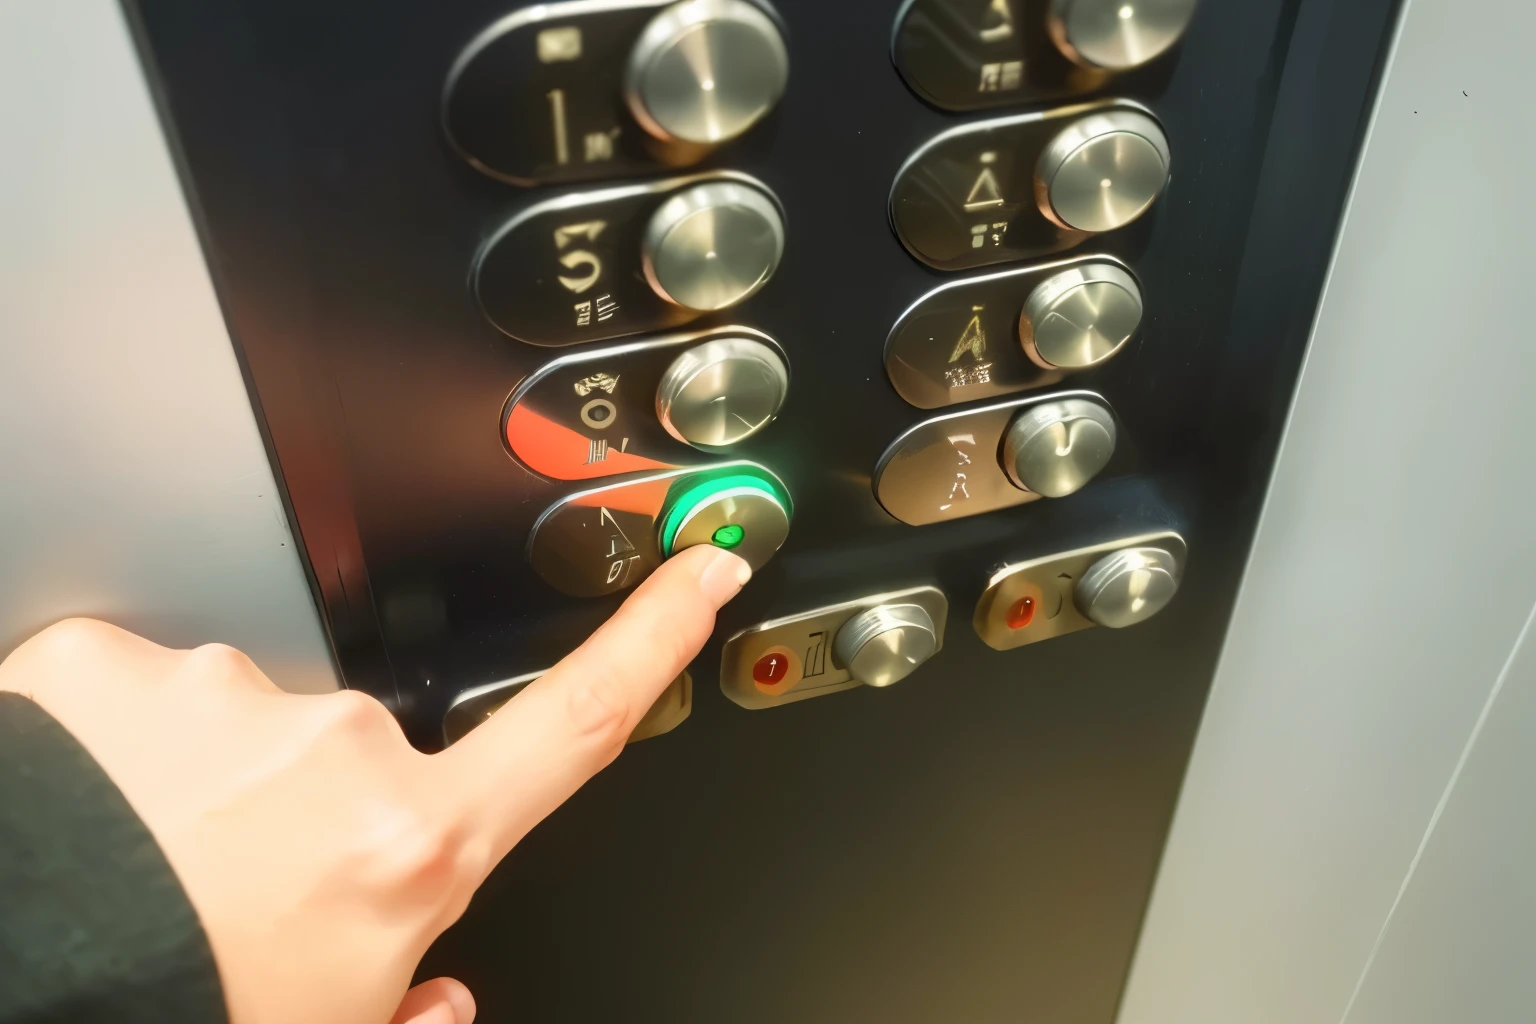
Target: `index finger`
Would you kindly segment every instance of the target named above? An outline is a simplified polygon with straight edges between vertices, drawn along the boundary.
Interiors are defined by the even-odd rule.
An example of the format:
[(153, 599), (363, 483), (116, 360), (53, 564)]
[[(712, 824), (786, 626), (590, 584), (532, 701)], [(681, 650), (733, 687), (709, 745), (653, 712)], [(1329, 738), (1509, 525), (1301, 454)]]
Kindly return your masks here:
[(670, 683), (698, 653), (712, 632), (716, 611), (740, 590), (752, 572), (737, 555), (710, 545), (698, 545), (664, 562), (582, 646), (569, 655), (452, 747), (431, 759), (444, 779), (461, 836), (490, 843), (489, 869), (528, 831), (617, 756), (635, 725)]

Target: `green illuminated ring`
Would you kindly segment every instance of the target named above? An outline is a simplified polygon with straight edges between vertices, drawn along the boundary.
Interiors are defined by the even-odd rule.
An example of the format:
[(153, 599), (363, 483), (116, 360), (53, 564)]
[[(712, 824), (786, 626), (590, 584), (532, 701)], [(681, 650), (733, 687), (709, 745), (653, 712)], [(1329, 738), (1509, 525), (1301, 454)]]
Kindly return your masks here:
[(737, 489), (750, 489), (765, 494), (787, 511), (788, 505), (786, 498), (772, 482), (760, 476), (739, 473), (706, 480), (684, 491), (671, 505), (660, 532), (660, 547), (664, 557), (671, 557), (676, 535), (688, 513), (707, 498), (723, 491)]

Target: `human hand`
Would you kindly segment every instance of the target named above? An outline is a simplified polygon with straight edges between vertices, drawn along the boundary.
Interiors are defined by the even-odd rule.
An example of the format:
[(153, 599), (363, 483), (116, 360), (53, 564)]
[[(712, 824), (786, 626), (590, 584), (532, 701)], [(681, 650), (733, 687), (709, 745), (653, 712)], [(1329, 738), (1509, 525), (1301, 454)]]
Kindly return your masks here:
[(155, 836), (200, 917), (218, 965), (231, 1024), (470, 1024), (474, 1001), (458, 981), (438, 978), (406, 991), (413, 972), (430, 943), (462, 914), (478, 885), (522, 836), (618, 755), (635, 723), (706, 642), (718, 608), (736, 594), (750, 574), (745, 561), (721, 549), (699, 545), (665, 562), (589, 640), (449, 750), (429, 756), (412, 749), (385, 707), (357, 690), (305, 697), (283, 693), (240, 652), (220, 645), (173, 651), (101, 622), (68, 619), (25, 642), (0, 665), (0, 689), (29, 695), (64, 725), (97, 760)]

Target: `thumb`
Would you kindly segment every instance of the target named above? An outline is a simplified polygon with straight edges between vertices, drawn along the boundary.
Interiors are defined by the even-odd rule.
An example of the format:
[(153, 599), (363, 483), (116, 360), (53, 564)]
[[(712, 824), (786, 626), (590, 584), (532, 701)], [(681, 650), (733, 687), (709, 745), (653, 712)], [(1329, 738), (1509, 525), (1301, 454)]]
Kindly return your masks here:
[(476, 1013), (475, 1001), (466, 986), (453, 978), (439, 977), (414, 986), (405, 995), (389, 1024), (472, 1024)]

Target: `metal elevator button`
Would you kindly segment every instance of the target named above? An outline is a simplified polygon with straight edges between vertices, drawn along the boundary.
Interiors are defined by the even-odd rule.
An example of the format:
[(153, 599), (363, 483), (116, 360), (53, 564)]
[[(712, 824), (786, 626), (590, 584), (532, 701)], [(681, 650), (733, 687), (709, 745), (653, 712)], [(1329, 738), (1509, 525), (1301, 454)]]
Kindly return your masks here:
[(761, 288), (777, 268), (784, 246), (783, 216), (775, 202), (759, 189), (739, 181), (719, 180), (692, 185), (667, 197), (652, 215), (644, 236), (644, 263), (647, 279), (661, 298), (694, 311), (715, 311), (738, 304)]
[(948, 608), (944, 593), (931, 585), (874, 595), (761, 623), (733, 635), (722, 648), (720, 682), (722, 691), (732, 702), (749, 709), (761, 709), (843, 691), (860, 685), (887, 686), (907, 676), (942, 648)]
[(1126, 265), (1108, 255), (1094, 255), (1000, 271), (942, 284), (915, 302), (895, 323), (885, 345), (886, 372), (898, 393), (910, 404), (927, 409), (998, 396), (1057, 383), (1070, 373), (1101, 364), (1123, 349), (1140, 326), (1142, 303), (1140, 286)]
[(1087, 68), (1120, 71), (1140, 66), (1158, 58), (1179, 41), (1195, 11), (1196, 0), (1052, 0), (1049, 21), (1050, 34), (1060, 50), (1071, 59)]
[(1006, 565), (991, 576), (977, 604), (972, 623), (979, 637), (996, 650), (1007, 650), (1099, 625), (1118, 629), (1145, 621), (1165, 608), (1179, 589), (1188, 545), (1178, 533), (1165, 529), (1118, 537), (1102, 543)]
[(776, 417), (788, 391), (788, 372), (782, 353), (762, 342), (748, 338), (734, 337), (710, 340), (675, 357), (656, 388), (656, 413), (663, 427), (676, 439), (708, 451), (733, 445), (758, 432)]
[(1106, 101), (977, 122), (943, 132), (918, 149), (898, 171), (890, 197), (890, 219), (903, 245), (918, 259), (940, 270), (957, 270), (1051, 254), (1072, 248), (1099, 231), (1122, 227), (1141, 215), (1160, 194), (1170, 166), (1167, 142), (1150, 110), (1125, 99)]
[(732, 461), (707, 467), (634, 475), (604, 486), (567, 495), (546, 510), (535, 523), (528, 541), (528, 558), (539, 575), (561, 592), (582, 598), (614, 593), (638, 584), (667, 557), (693, 544), (711, 543), (734, 550), (756, 570), (766, 563), (785, 540), (793, 511), (787, 488), (775, 474), (754, 462)]
[(509, 218), (478, 250), (471, 269), (472, 289), (490, 323), (514, 339), (541, 346), (561, 346), (680, 326), (706, 312), (745, 301), (767, 283), (777, 266), (784, 242), (783, 213), (766, 184), (736, 172), (711, 172), (639, 184), (575, 192), (533, 203)]
[(753, 329), (736, 325), (582, 349), (548, 362), (523, 380), (509, 397), (502, 420), (503, 436), (512, 455), (528, 469), (554, 480), (582, 480), (640, 471), (682, 468), (697, 461), (697, 450), (718, 451), (748, 439), (772, 422), (787, 392), (787, 356), (774, 338)]
[(741, 0), (567, 0), (524, 7), (490, 24), (467, 45), (449, 72), (442, 99), (442, 125), (452, 147), (481, 172), (514, 184), (528, 185), (619, 177), (687, 166), (705, 158), (716, 146), (744, 133), (772, 109), (784, 88), (788, 65), (781, 29), (769, 5)]
[(923, 525), (990, 512), (1049, 497), (1060, 497), (1079, 489), (1108, 465), (1117, 431), (1106, 401), (1092, 392), (1076, 391), (1015, 399), (934, 417), (909, 428), (886, 449), (875, 467), (874, 488), (877, 499), (892, 516), (909, 525)]
[(681, 0), (657, 14), (637, 40), (626, 69), (625, 96), (637, 121), (658, 139), (712, 146), (743, 134), (777, 104), (788, 78), (788, 56), (780, 30), (761, 8), (743, 0)]

